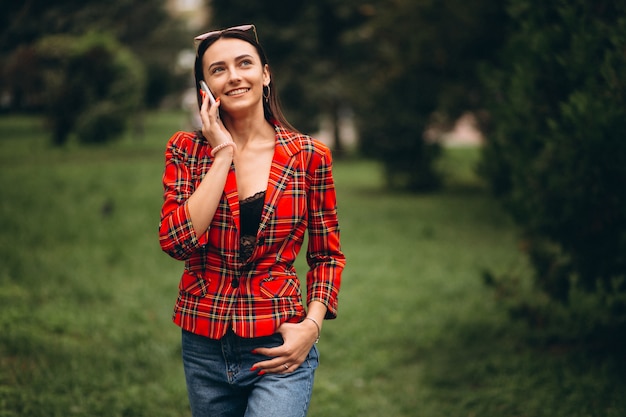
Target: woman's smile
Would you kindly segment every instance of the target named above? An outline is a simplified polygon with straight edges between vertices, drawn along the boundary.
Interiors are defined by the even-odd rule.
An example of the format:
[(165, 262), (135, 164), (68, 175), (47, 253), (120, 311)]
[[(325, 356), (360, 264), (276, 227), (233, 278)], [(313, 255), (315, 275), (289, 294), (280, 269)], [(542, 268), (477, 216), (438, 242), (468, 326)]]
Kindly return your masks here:
[(239, 89), (232, 90), (226, 93), (226, 95), (230, 97), (244, 94), (250, 90), (249, 88), (237, 88)]

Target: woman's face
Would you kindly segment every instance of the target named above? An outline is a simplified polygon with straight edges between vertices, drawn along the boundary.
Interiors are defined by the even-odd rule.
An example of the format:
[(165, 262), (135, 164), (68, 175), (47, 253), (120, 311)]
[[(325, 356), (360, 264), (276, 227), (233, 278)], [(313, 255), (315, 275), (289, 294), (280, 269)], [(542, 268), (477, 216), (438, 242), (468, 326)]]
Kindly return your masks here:
[(243, 110), (248, 110), (256, 106), (262, 107), (263, 93), (263, 87), (269, 84), (270, 78), (268, 66), (263, 64), (254, 46), (240, 39), (223, 38), (218, 40), (207, 49), (202, 59), (204, 78), (216, 98), (220, 96), (220, 106), (224, 111), (231, 113)]

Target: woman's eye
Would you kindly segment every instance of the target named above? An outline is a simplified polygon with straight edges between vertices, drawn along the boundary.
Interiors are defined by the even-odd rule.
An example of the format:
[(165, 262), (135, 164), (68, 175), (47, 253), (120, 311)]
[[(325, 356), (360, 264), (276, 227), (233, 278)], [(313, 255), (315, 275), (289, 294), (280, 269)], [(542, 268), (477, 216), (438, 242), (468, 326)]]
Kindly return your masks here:
[(252, 65), (252, 61), (248, 60), (243, 60), (241, 63), (242, 66)]
[(213, 74), (223, 71), (223, 68), (221, 67), (213, 67), (210, 72), (212, 73), (210, 74)]

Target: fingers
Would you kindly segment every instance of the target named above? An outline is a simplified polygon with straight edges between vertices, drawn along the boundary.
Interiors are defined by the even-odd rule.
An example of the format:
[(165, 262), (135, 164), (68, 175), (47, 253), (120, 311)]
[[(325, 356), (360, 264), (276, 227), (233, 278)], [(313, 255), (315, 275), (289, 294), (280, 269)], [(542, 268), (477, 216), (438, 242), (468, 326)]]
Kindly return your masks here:
[(232, 139), (219, 118), (219, 108), (221, 103), (219, 96), (215, 101), (215, 105), (211, 105), (209, 97), (205, 92), (201, 91), (203, 99), (200, 110), (200, 115), (202, 123), (202, 133), (209, 141), (209, 142), (213, 147), (225, 142), (232, 142)]
[(219, 96), (215, 101), (213, 106), (209, 97), (205, 92), (201, 90), (202, 104), (200, 110), (201, 115), (204, 123), (205, 120), (204, 115), (208, 116), (207, 120), (210, 122), (219, 119), (219, 112), (220, 100)]
[(296, 370), (299, 366), (299, 364), (293, 364), (285, 363), (279, 366), (275, 366), (268, 368), (259, 369), (254, 367), (250, 370), (254, 371), (258, 371), (259, 376), (266, 374), (285, 374), (290, 373)]
[(219, 117), (220, 97), (218, 97), (215, 101), (214, 105), (211, 105), (209, 109), (209, 116), (214, 120), (220, 119), (219, 118)]
[(280, 362), (269, 362), (271, 361), (256, 363), (251, 369), (251, 371), (258, 371), (258, 375), (269, 374), (271, 373), (276, 374), (283, 374), (290, 373), (294, 371), (299, 367), (301, 363), (293, 363), (285, 362), (282, 357)]
[(272, 358), (268, 360), (257, 362), (252, 369), (265, 373), (287, 373), (295, 371), (306, 359), (314, 343), (315, 335), (312, 338), (306, 323), (295, 324), (285, 323), (277, 330), (282, 335), (284, 342), (281, 346), (270, 348), (257, 348), (253, 353)]
[(204, 135), (207, 136), (210, 120), (208, 116), (209, 101), (205, 92), (201, 90), (200, 93), (202, 97), (202, 103), (200, 109), (200, 116), (202, 123), (202, 130)]
[(306, 354), (302, 359), (282, 346), (274, 348), (259, 348), (254, 350), (253, 353), (272, 358), (272, 359), (255, 363), (251, 369), (253, 371), (258, 371), (259, 375), (262, 375), (266, 373), (276, 373), (283, 374), (295, 371), (306, 358)]

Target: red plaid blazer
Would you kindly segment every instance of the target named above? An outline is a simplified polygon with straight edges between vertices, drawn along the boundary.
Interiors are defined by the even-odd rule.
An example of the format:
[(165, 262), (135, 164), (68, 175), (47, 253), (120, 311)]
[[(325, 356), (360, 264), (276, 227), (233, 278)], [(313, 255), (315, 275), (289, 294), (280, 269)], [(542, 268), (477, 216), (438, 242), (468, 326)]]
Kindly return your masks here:
[[(328, 148), (307, 136), (288, 131), (276, 125), (276, 144), (255, 250), (249, 259), (241, 259), (239, 252), (240, 213), (234, 166), (230, 169), (222, 198), (211, 224), (204, 234), (197, 236), (193, 229), (186, 202), (213, 163), (208, 142), (194, 133), (178, 132), (169, 140), (165, 154), (164, 195), (160, 226), (160, 243), (163, 250), (174, 258), (186, 261), (173, 316), (174, 322), (185, 330), (215, 339), (222, 337), (230, 327), (241, 337), (257, 337), (273, 334), (283, 322), (300, 322), (305, 316), (300, 284), (293, 265), (308, 229), (307, 261), (309, 268), (306, 277), (307, 302), (320, 301), (328, 307), (326, 318), (336, 318), (338, 293), (345, 259), (340, 247), (335, 190), (331, 171), (332, 159)], [(233, 277), (240, 281), (236, 289), (232, 284)]]

